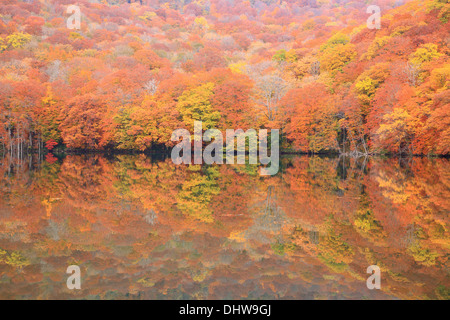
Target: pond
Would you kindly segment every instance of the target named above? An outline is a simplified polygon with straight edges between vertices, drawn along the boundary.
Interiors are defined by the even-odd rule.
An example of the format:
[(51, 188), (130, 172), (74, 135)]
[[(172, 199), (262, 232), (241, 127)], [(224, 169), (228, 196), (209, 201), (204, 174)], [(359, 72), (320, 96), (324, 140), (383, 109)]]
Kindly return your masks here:
[[(0, 168), (0, 299), (449, 299), (450, 274), (449, 257), (450, 168), (448, 159), (410, 158), (363, 158), (359, 159), (295, 156), (282, 156), (280, 171), (276, 176), (260, 176), (256, 165), (175, 165), (166, 156), (126, 155), (69, 155), (62, 159), (51, 157), (41, 161), (34, 157), (17, 160), (2, 158)], [(81, 289), (68, 289), (66, 269), (71, 265), (80, 266)], [(369, 290), (367, 267), (377, 265), (381, 273), (381, 289)]]

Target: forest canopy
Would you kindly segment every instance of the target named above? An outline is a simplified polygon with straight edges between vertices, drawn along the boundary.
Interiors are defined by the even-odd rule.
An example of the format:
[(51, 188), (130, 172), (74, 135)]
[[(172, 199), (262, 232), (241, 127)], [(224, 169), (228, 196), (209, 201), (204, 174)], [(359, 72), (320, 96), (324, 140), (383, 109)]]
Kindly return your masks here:
[(209, 0), (77, 1), (81, 14), (80, 29), (69, 29), (67, 25), (69, 1), (34, 1), (0, 0), (0, 147), (2, 151), (25, 150), (41, 150), (47, 146), (87, 150), (103, 150), (108, 149), (145, 151), (172, 146), (171, 133), (178, 128), (190, 128), (197, 118), (222, 131), (228, 128), (265, 128), (282, 130), (282, 150), (299, 152), (378, 153), (448, 155), (450, 151), (450, 92), (449, 29), (450, 5), (448, 0), (375, 1), (382, 11), (381, 29), (368, 29), (367, 24), (367, 5), (359, 1), (326, 0), (282, 1), (268, 0), (258, 1)]

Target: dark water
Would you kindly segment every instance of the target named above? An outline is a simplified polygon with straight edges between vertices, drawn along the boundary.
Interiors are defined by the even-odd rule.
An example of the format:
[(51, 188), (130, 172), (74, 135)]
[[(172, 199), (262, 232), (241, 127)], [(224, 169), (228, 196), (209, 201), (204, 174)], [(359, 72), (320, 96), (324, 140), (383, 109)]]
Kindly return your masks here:
[[(57, 162), (52, 156), (43, 161), (24, 159), (20, 162), (3, 159), (0, 168), (0, 298), (5, 299), (262, 299), (449, 299), (450, 166), (447, 159), (347, 159), (311, 157), (287, 157), (282, 159), (282, 171), (275, 177), (260, 177), (256, 166), (247, 165), (197, 166), (175, 166), (170, 160), (138, 156), (92, 156), (69, 156)], [(381, 290), (368, 290), (366, 268), (375, 264), (381, 268)], [(66, 268), (77, 264), (81, 271), (81, 290), (68, 290)]]

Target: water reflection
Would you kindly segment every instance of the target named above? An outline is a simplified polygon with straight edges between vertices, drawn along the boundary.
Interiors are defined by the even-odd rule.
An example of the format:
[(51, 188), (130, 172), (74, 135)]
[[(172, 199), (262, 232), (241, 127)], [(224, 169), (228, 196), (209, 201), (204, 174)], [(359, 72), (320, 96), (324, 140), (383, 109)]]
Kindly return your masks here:
[[(72, 155), (60, 160), (27, 158), (16, 161), (4, 158), (0, 167), (0, 299), (38, 298), (43, 299), (98, 299), (244, 299), (267, 298), (292, 299), (421, 299), (432, 298), (449, 299), (449, 252), (450, 172), (448, 159), (364, 159), (305, 157), (284, 157), (279, 175), (272, 177), (260, 177), (257, 166), (250, 165), (194, 166), (176, 166), (163, 157), (133, 156)], [(73, 264), (79, 265), (82, 273), (82, 290), (72, 290), (66, 288), (66, 268)], [(382, 270), (382, 290), (368, 290), (366, 268), (377, 264)]]

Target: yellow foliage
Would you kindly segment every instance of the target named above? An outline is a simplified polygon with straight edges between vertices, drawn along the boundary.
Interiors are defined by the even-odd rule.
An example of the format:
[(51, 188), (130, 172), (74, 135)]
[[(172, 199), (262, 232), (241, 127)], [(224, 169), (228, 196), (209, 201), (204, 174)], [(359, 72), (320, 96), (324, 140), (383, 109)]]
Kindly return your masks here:
[(354, 252), (348, 243), (342, 240), (342, 236), (335, 233), (331, 228), (329, 232), (320, 244), (318, 248), (319, 252), (319, 259), (325, 263), (329, 267), (338, 272), (343, 271), (347, 268), (348, 264), (353, 261)]
[(356, 27), (351, 31), (350, 36), (352, 37), (356, 35), (367, 28), (365, 27), (367, 26), (363, 25), (361, 26)]
[(145, 287), (153, 287), (155, 284), (154, 280), (153, 280), (149, 278), (143, 278), (136, 281)]
[(369, 105), (378, 88), (386, 79), (389, 76), (388, 65), (384, 63), (380, 63), (372, 67), (368, 70), (362, 73), (357, 79), (355, 85), (356, 91), (360, 100), (363, 105)]
[(402, 35), (404, 33), (410, 29), (411, 29), (411, 26), (400, 26), (395, 29), (394, 30), (391, 34), (391, 37), (394, 37)]
[(439, 20), (443, 23), (448, 23), (448, 22), (450, 18), (450, 3), (448, 3), (444, 6), (443, 6), (438, 15)]
[(12, 252), (10, 255), (6, 256), (6, 257), (4, 260), (6, 263), (7, 264), (17, 268), (21, 268), (30, 264), (30, 262), (18, 252)]
[(286, 52), (286, 61), (290, 63), (293, 63), (297, 61), (298, 59), (297, 52), (296, 54), (295, 50), (292, 49)]
[(335, 21), (331, 22), (328, 22), (324, 25), (327, 27), (331, 27), (338, 26), (340, 25), (336, 22)]
[(203, 29), (207, 29), (208, 28), (208, 24), (206, 18), (202, 16), (200, 17), (195, 18), (194, 24), (199, 27)]
[(375, 38), (371, 45), (370, 45), (366, 54), (366, 55), (363, 56), (363, 58), (367, 58), (368, 60), (372, 59), (377, 55), (377, 51), (387, 44), (391, 38), (390, 36), (385, 36), (383, 37), (379, 37)]
[(18, 32), (16, 32), (10, 35), (6, 38), (9, 46), (10, 46), (13, 48), (21, 48), (32, 39), (31, 35), (29, 34)]
[(243, 74), (246, 63), (242, 61), (241, 62), (233, 63), (228, 66), (230, 70), (234, 73), (241, 74)]
[(203, 121), (203, 127), (209, 129), (215, 127), (220, 118), (220, 112), (213, 110), (210, 99), (213, 95), (214, 83), (206, 83), (196, 88), (184, 92), (180, 97), (178, 101), (177, 107), (186, 125), (190, 128), (193, 128), (194, 120)]
[(376, 133), (380, 136), (380, 140), (384, 140), (390, 142), (386, 145), (390, 145), (392, 149), (398, 149), (402, 142), (407, 142), (413, 134), (414, 131), (411, 125), (412, 118), (407, 111), (400, 108), (395, 108), (392, 112), (383, 116), (384, 123), (382, 123)]
[(333, 48), (339, 45), (343, 45), (347, 44), (350, 40), (350, 39), (347, 35), (340, 33), (336, 33), (336, 34), (329, 38), (327, 42), (323, 45), (320, 47), (320, 51), (325, 51), (325, 50)]
[(215, 180), (217, 173), (215, 168), (210, 168), (205, 175), (198, 173), (193, 174), (190, 179), (183, 184), (182, 189), (177, 196), (177, 206), (184, 214), (192, 219), (208, 223), (210, 223), (214, 221), (209, 205), (212, 200), (213, 196), (218, 194), (220, 190)]
[(438, 51), (438, 47), (437, 45), (432, 43), (428, 43), (423, 45), (419, 48), (411, 55), (410, 60), (412, 63), (416, 64), (421, 65), (426, 62), (429, 62), (437, 58), (438, 58), (442, 55)]
[(447, 23), (449, 21), (450, 17), (450, 4), (449, 0), (433, 0), (429, 5), (429, 10), (439, 10), (438, 16), (439, 20), (443, 23)]
[(6, 257), (7, 252), (1, 249), (0, 250), (0, 263), (1, 263), (3, 262), (5, 257)]
[(71, 40), (82, 39), (83, 37), (83, 36), (76, 32), (71, 32), (69, 36), (69, 37)]
[(157, 14), (154, 12), (144, 12), (146, 13), (142, 16), (139, 16), (140, 19), (147, 21), (152, 21), (156, 16), (157, 18)]
[(311, 30), (315, 28), (316, 24), (314, 20), (313, 19), (310, 19), (306, 20), (303, 24), (302, 28), (304, 29), (302, 30)]
[(438, 254), (430, 250), (431, 249), (421, 247), (418, 243), (408, 248), (408, 253), (410, 253), (413, 257), (415, 261), (423, 265), (428, 266), (432, 266), (436, 264), (436, 260), (439, 256)]
[(203, 282), (209, 274), (209, 271), (207, 270), (205, 271), (201, 271), (193, 272), (192, 277), (192, 279), (196, 282)]
[(440, 89), (442, 88), (447, 91), (450, 87), (450, 64), (445, 64), (442, 68), (434, 69), (431, 73), (431, 82), (432, 86), (436, 89)]
[(336, 46), (330, 47), (324, 51), (320, 59), (321, 63), (321, 67), (323, 71), (329, 72), (334, 77), (338, 72), (342, 71), (342, 68), (354, 59), (358, 55), (353, 44), (337, 44)]

